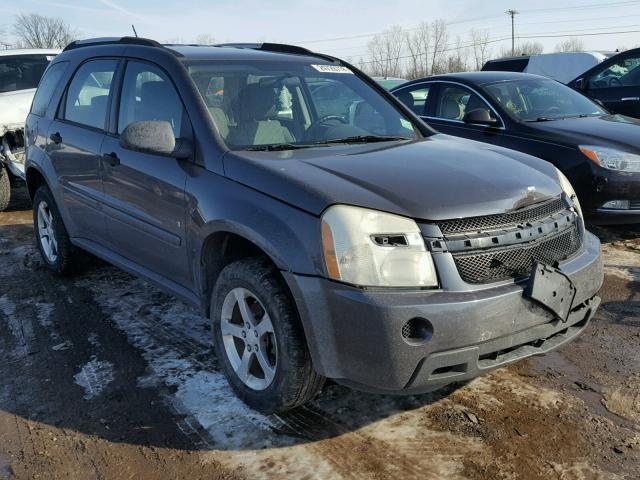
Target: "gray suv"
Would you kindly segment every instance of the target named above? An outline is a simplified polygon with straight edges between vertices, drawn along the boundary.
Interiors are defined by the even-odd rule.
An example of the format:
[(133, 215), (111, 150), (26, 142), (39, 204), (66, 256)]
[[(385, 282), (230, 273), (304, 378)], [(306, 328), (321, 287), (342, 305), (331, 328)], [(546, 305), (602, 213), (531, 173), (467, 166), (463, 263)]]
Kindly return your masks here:
[(35, 234), (45, 264), (58, 275), (73, 269), (75, 253), (85, 250), (154, 283), (202, 310), (212, 321), (214, 343), (221, 366), (235, 392), (251, 406), (267, 413), (286, 410), (312, 399), (327, 378), (366, 391), (410, 394), (428, 391), (468, 379), (527, 356), (545, 353), (582, 333), (600, 301), (596, 294), (603, 280), (599, 240), (585, 230), (580, 207), (569, 181), (551, 164), (515, 151), (438, 134), (367, 76), (342, 61), (293, 46), (266, 44), (203, 46), (162, 45), (150, 40), (126, 37), (73, 42), (50, 64), (40, 84), (26, 123), (26, 178), (33, 203)]

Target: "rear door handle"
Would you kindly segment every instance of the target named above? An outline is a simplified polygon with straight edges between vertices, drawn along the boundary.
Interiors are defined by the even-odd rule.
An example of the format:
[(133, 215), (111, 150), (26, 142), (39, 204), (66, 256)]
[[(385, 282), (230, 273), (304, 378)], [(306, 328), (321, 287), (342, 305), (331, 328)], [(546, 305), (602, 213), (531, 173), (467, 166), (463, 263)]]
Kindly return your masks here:
[(621, 101), (640, 101), (640, 97), (636, 97), (638, 96), (634, 97), (625, 97), (621, 98)]
[(120, 164), (120, 161), (118, 155), (114, 152), (110, 152), (112, 153), (107, 153), (103, 155), (103, 159), (110, 164), (110, 166), (114, 167)]
[(59, 132), (55, 132), (50, 135), (50, 139), (56, 144), (60, 144), (62, 142), (62, 138)]

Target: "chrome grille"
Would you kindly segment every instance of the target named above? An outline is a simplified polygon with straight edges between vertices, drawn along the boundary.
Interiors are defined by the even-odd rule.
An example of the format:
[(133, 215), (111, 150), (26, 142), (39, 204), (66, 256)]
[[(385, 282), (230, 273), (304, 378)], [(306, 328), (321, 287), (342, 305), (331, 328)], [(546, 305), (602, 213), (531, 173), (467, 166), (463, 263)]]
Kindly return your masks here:
[(567, 208), (567, 205), (561, 197), (554, 199), (509, 213), (448, 220), (438, 222), (438, 225), (445, 237), (448, 235), (469, 232), (488, 231), (506, 228), (529, 222), (533, 222), (550, 216)]
[(633, 200), (631, 201), (630, 202), (630, 209), (640, 209), (640, 200)]
[(569, 258), (579, 250), (581, 242), (580, 234), (575, 223), (573, 226), (556, 235), (544, 238), (537, 241), (522, 245), (516, 245), (500, 249), (491, 249), (476, 253), (468, 253), (454, 254), (453, 257), (459, 272), (463, 280), (469, 283), (486, 283), (514, 278), (521, 278), (529, 275), (535, 262), (541, 262), (552, 265), (556, 262)]

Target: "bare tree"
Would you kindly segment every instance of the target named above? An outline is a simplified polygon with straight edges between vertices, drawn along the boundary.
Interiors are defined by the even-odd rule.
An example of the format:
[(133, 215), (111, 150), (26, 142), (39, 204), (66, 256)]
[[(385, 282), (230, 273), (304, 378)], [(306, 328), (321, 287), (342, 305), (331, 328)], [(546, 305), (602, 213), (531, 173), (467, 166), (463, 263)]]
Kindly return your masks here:
[(406, 77), (411, 79), (426, 76), (429, 72), (429, 65), (431, 38), (430, 29), (428, 22), (421, 22), (416, 29), (413, 30), (413, 33), (405, 32), (405, 41), (408, 53), (408, 57), (406, 71)]
[(447, 56), (446, 69), (446, 73), (453, 72), (459, 72), (468, 70), (467, 63), (467, 57), (468, 53), (466, 48), (463, 44), (461, 36), (457, 36), (455, 46), (453, 49), (453, 53)]
[(446, 72), (446, 59), (444, 58), (447, 47), (448, 38), (447, 25), (445, 21), (441, 19), (439, 19), (432, 22), (430, 30), (431, 30), (431, 42), (432, 46), (431, 59), (431, 74), (442, 73)]
[(584, 43), (580, 38), (572, 37), (568, 39), (561, 42), (556, 45), (555, 50), (557, 52), (579, 52), (584, 51), (585, 47)]
[(389, 29), (381, 33), (374, 36), (367, 45), (368, 54), (370, 59), (365, 70), (369, 73), (373, 75), (389, 77), (401, 75), (402, 67), (401, 57), (405, 38), (404, 32), (400, 26), (394, 26)]
[(19, 14), (16, 19), (13, 29), (15, 35), (17, 39), (17, 46), (20, 48), (62, 48), (78, 38), (79, 32), (73, 28), (61, 18), (49, 17), (34, 13), (28, 14)]
[(208, 33), (204, 33), (196, 36), (195, 40), (196, 44), (203, 45), (212, 45), (216, 43), (214, 36)]
[(491, 52), (488, 46), (489, 42), (489, 30), (474, 30), (476, 29), (470, 31), (471, 46), (475, 63), (475, 69), (480, 70), (489, 58), (491, 54)]
[[(544, 46), (538, 42), (529, 41), (527, 42), (521, 42), (516, 44), (514, 54), (513, 56), (532, 55), (541, 54), (544, 50)], [(504, 48), (504, 46), (501, 50), (500, 55), (501, 58), (510, 57), (512, 56), (511, 48)]]

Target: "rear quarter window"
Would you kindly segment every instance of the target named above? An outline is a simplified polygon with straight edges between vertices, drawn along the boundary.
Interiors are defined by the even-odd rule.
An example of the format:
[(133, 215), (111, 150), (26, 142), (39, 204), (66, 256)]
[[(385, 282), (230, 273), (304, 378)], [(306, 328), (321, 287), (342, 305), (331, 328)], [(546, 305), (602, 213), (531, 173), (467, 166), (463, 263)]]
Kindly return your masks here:
[(66, 70), (69, 62), (60, 62), (50, 66), (46, 71), (40, 82), (32, 103), (31, 113), (39, 116), (43, 116), (46, 114), (46, 110), (51, 100), (52, 95), (59, 83), (62, 76)]

